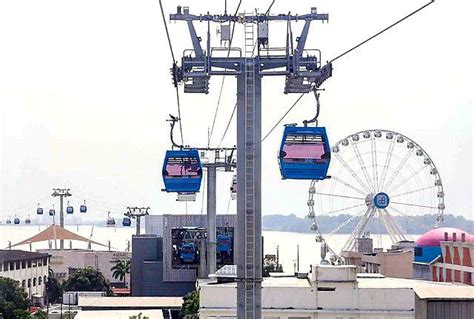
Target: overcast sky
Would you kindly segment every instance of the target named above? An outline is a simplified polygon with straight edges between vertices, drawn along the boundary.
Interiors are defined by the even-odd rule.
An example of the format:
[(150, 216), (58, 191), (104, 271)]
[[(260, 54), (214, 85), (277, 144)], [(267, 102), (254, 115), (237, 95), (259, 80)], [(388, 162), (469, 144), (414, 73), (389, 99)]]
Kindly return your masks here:
[[(176, 102), (169, 72), (171, 62), (158, 1), (92, 0), (71, 1), (67, 0), (1, 0), (0, 5), (1, 199), (0, 203), (1, 219), (9, 215), (32, 213), (37, 201), (48, 207), (54, 202), (49, 196), (53, 187), (69, 187), (74, 196), (70, 200), (78, 204), (83, 198), (90, 199), (91, 218), (103, 218), (110, 208), (117, 216), (124, 211), (119, 205), (152, 206), (152, 213), (185, 213), (185, 205), (175, 201), (175, 195), (162, 192), (161, 168), (165, 151), (170, 146), (168, 125), (165, 121), (169, 113), (176, 114)], [(472, 13), (474, 6), (470, 0), (454, 1), (445, 0), (436, 2), (409, 20), (363, 47), (335, 62), (333, 77), (324, 84), (320, 122), (329, 128), (332, 142), (363, 129), (378, 128), (393, 130), (407, 135), (420, 144), (434, 160), (442, 176), (445, 187), (447, 212), (472, 218), (473, 198), (472, 147), (473, 33)], [(322, 49), (323, 60), (330, 59), (426, 2), (409, 0), (309, 1), (277, 1), (271, 13), (308, 13), (311, 6), (317, 6), (319, 12), (330, 13), (329, 23), (313, 22), (307, 47)], [(307, 211), (306, 205), (308, 182), (281, 181), (276, 156), (281, 136), (280, 128), (263, 143), (263, 213), (293, 213), (303, 218)], [(209, 95), (186, 95), (181, 91), (184, 138), (187, 145), (205, 146), (208, 128), (211, 124), (222, 78), (213, 76)], [(283, 94), (284, 78), (265, 78), (263, 86), (263, 133), (267, 132), (298, 96)], [(212, 143), (218, 143), (236, 100), (235, 79), (227, 77)], [(166, 15), (175, 11), (178, 4), (189, 5), (192, 13), (223, 13), (223, 1), (164, 1)], [(185, 23), (171, 23), (169, 27), (175, 52), (178, 56), (191, 45)], [(226, 212), (232, 174), (224, 173), (218, 175), (218, 212)], [(307, 95), (284, 122), (291, 123), (310, 117), (314, 108), (314, 97)], [(284, 24), (271, 24), (270, 41), (275, 47), (284, 45)], [(243, 1), (241, 9), (250, 12), (256, 5), (263, 12), (271, 1)], [(197, 202), (188, 204), (188, 213), (199, 213), (201, 209), (201, 194)], [(235, 122), (223, 144), (235, 145)], [(197, 23), (199, 35), (205, 38), (206, 25)], [(218, 46), (216, 26), (212, 26), (213, 45)], [(229, 12), (233, 12), (238, 1), (229, 1)], [(236, 212), (234, 201), (228, 211)], [(242, 39), (240, 30), (235, 38)]]

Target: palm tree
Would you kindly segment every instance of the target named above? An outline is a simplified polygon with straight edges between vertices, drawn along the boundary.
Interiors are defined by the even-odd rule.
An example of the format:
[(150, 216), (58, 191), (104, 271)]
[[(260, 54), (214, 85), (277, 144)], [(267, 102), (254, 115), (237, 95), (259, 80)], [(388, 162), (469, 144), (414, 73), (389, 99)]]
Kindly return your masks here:
[(113, 278), (118, 279), (123, 282), (125, 286), (126, 285), (126, 281), (125, 280), (126, 274), (130, 273), (130, 260), (117, 260), (115, 264), (111, 269)]

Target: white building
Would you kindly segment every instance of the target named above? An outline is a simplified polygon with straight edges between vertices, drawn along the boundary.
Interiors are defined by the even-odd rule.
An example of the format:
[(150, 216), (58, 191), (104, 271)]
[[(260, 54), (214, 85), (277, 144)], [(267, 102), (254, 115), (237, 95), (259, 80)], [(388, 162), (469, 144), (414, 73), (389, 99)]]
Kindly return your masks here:
[[(383, 318), (400, 319), (428, 318), (421, 316), (416, 316), (415, 304), (421, 304), (416, 297), (416, 290), (441, 292), (450, 288), (450, 296), (464, 298), (471, 294), (470, 302), (467, 307), (471, 307), (474, 297), (467, 286), (439, 284), (408, 279), (388, 278), (378, 274), (356, 274), (356, 266), (314, 266), (311, 273), (307, 276), (293, 277), (276, 277), (264, 278), (262, 285), (262, 319), (307, 319), (320, 318), (343, 319), (379, 319)], [(200, 297), (200, 318), (236, 318), (235, 304), (237, 291), (235, 282), (217, 282), (209, 279), (199, 281)], [(427, 299), (431, 297), (424, 294), (423, 298)]]
[(40, 253), (18, 250), (0, 250), (0, 276), (10, 278), (19, 282), (21, 286), (25, 289), (28, 294), (29, 298), (38, 299), (41, 303), (45, 293), (45, 284), (48, 276), (49, 254)]
[[(112, 283), (120, 283), (120, 280), (113, 278), (113, 273), (110, 269), (116, 264), (117, 260), (122, 260), (127, 261), (131, 259), (131, 252), (117, 251), (100, 251), (77, 249), (69, 249), (59, 250), (50, 249), (38, 251), (51, 255), (50, 266), (58, 280), (64, 280), (77, 269), (91, 267), (98, 270)], [(128, 273), (125, 278), (125, 283), (130, 284), (130, 276)]]

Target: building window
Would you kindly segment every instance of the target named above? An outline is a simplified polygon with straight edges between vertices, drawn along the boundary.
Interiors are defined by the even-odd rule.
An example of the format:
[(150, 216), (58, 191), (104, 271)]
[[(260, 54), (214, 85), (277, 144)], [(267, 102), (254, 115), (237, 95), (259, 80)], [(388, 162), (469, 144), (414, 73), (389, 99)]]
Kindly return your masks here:
[(46, 285), (47, 280), (47, 276), (44, 276), (44, 282)]
[(37, 260), (33, 260), (32, 262), (32, 266), (35, 267), (37, 266)]
[(38, 277), (38, 285), (42, 285), (42, 277)]
[(33, 278), (33, 287), (37, 286), (36, 285), (36, 278), (37, 277)]
[(32, 287), (31, 286), (31, 279), (28, 279), (28, 288)]
[(28, 260), (28, 268), (31, 268), (32, 265), (31, 260)]
[(414, 254), (416, 256), (420, 256), (424, 255), (422, 253), (422, 248), (420, 247), (415, 247)]
[(17, 270), (20, 269), (20, 261), (18, 261), (14, 264), (16, 264), (16, 268)]
[(26, 261), (22, 261), (21, 266), (22, 269), (25, 269), (26, 267)]
[(10, 262), (10, 267), (9, 268), (11, 271), (14, 270), (15, 266), (15, 263), (14, 262)]
[(38, 259), (38, 266), (42, 266), (42, 259)]
[(24, 289), (26, 285), (26, 280), (22, 280), (22, 284), (21, 284)]

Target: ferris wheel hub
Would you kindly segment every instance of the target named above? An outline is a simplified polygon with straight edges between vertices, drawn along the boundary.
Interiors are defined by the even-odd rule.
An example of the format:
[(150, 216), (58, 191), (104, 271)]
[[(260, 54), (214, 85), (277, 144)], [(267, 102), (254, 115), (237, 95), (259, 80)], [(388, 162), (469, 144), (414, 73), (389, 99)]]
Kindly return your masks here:
[(387, 194), (383, 192), (380, 192), (376, 194), (371, 193), (366, 196), (365, 200), (365, 204), (369, 207), (379, 209), (384, 209), (388, 207), (390, 202), (390, 198), (389, 198), (388, 194)]

